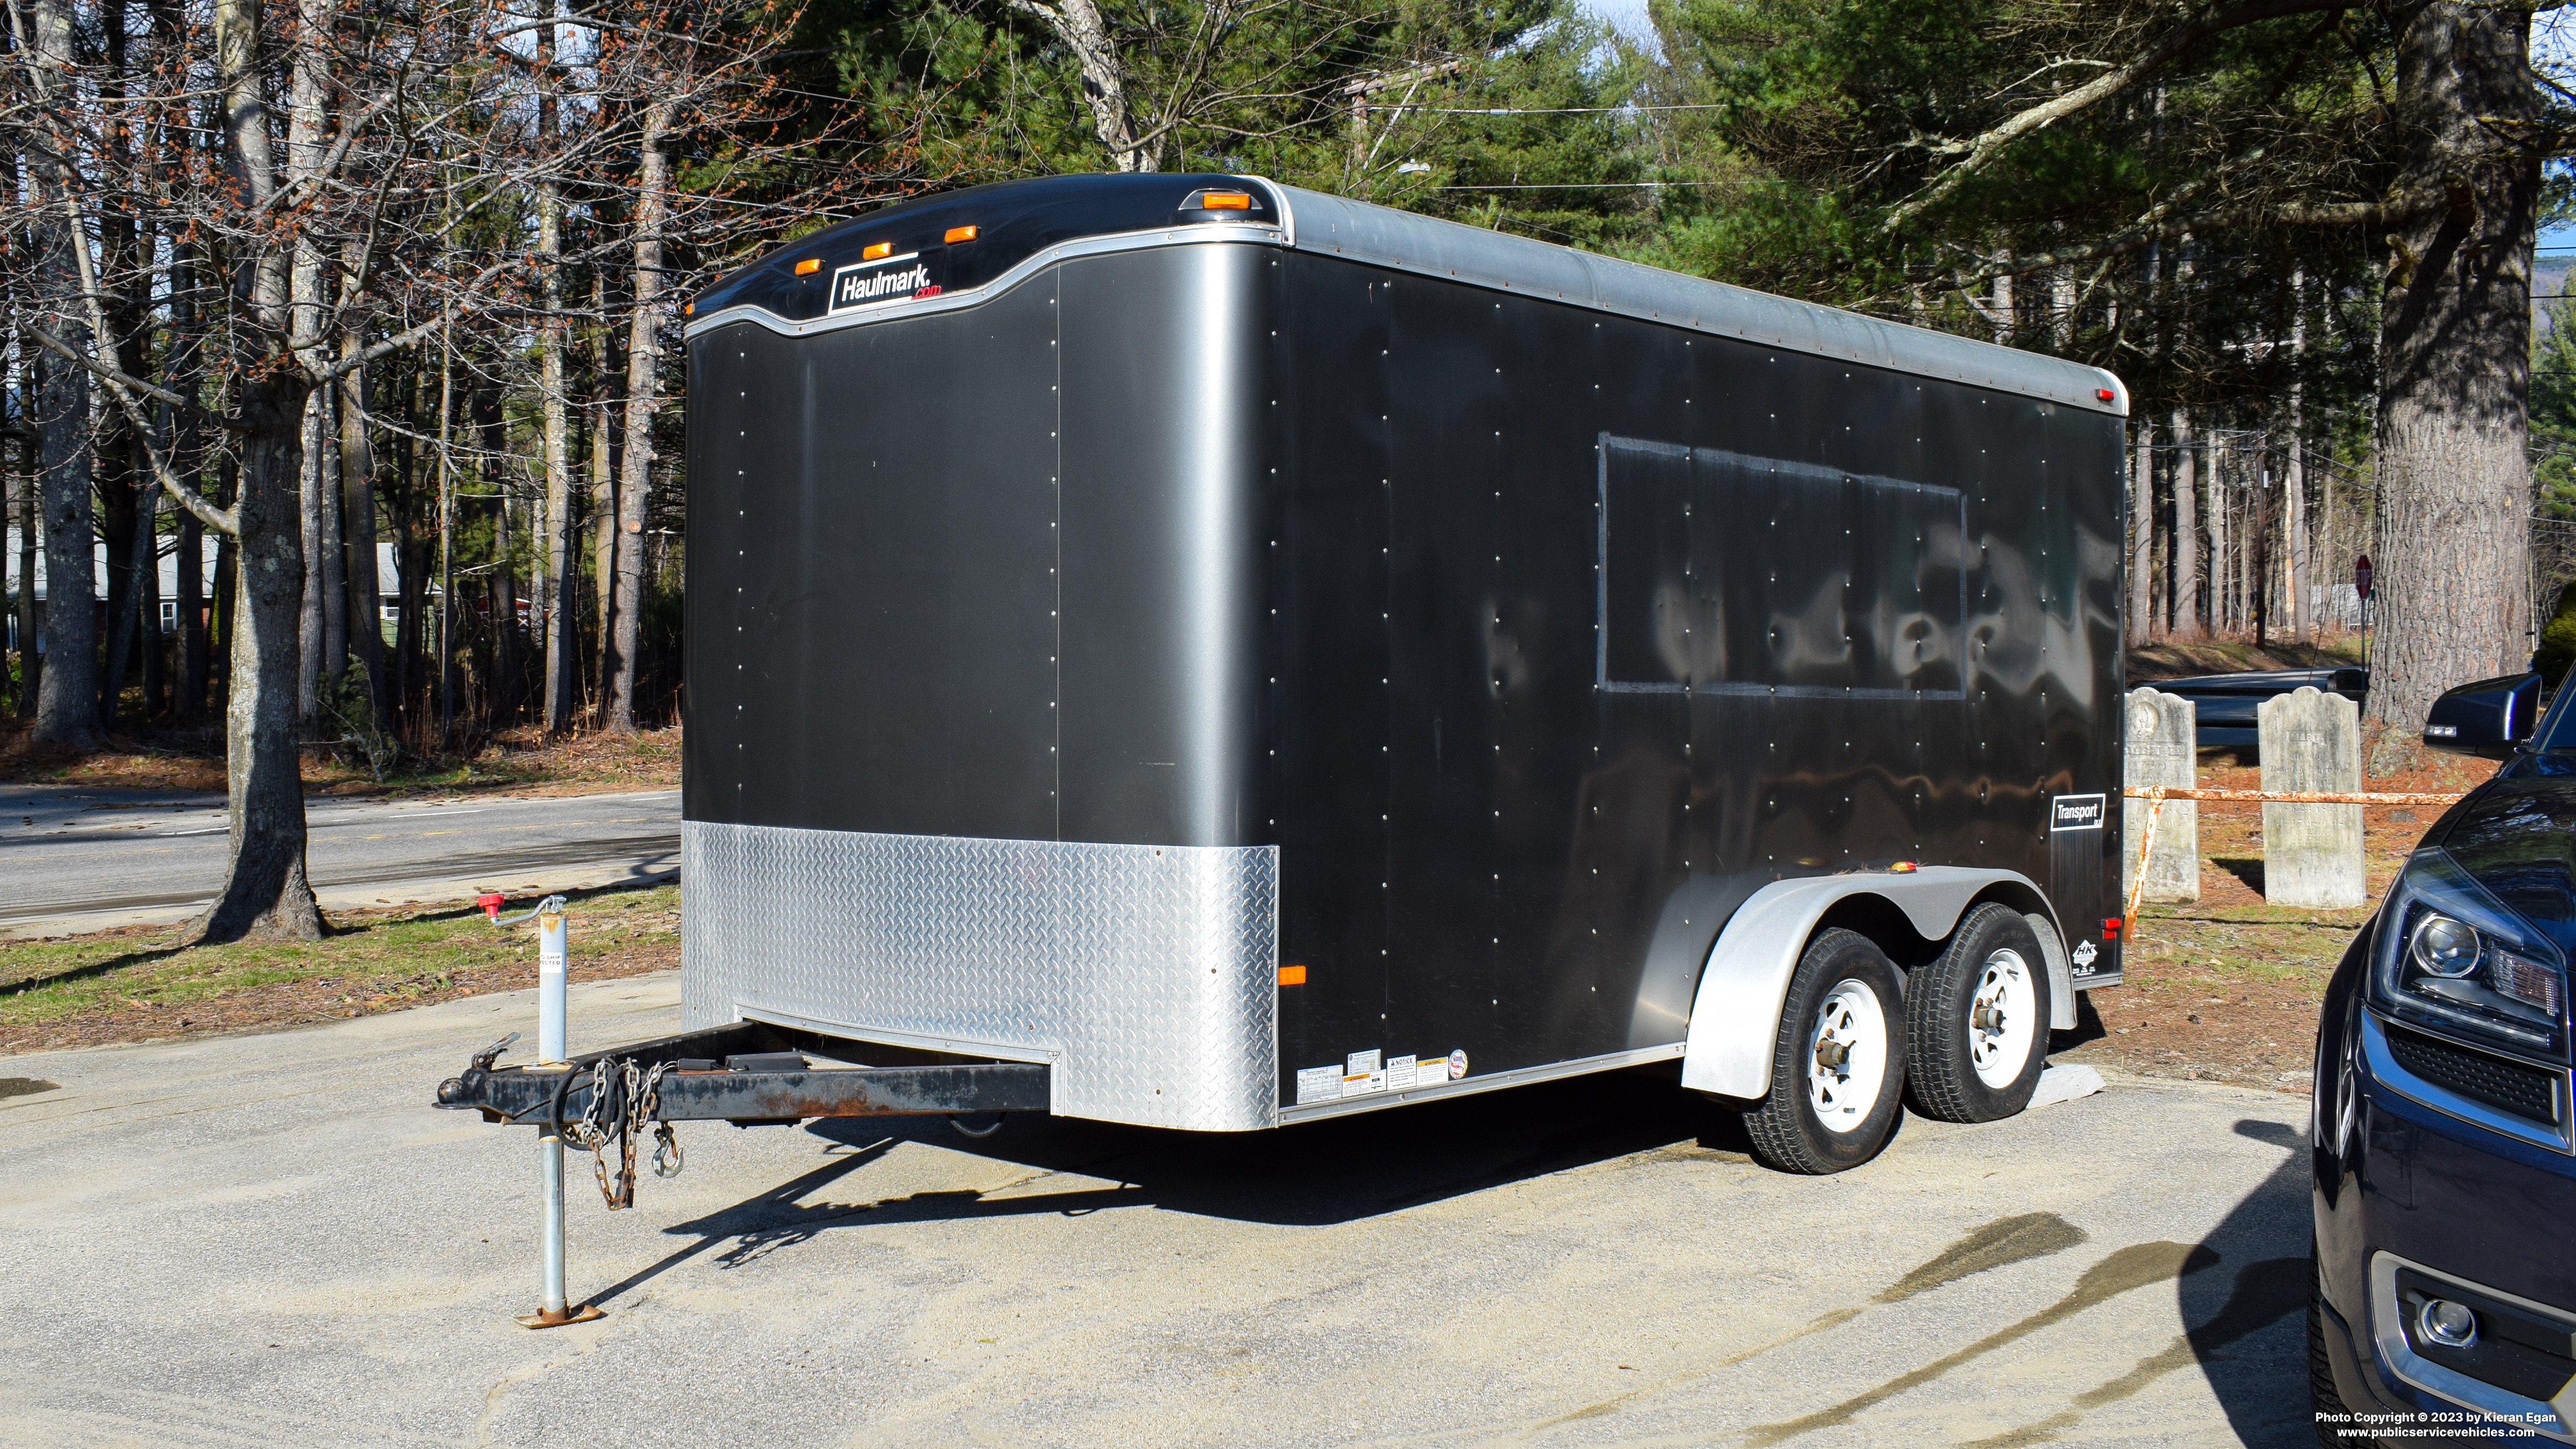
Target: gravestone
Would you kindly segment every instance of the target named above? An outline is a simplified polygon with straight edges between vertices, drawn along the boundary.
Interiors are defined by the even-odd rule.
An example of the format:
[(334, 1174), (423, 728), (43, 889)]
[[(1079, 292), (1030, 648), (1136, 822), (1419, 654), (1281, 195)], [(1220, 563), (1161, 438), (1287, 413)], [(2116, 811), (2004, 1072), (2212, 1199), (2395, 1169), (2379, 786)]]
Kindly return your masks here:
[[(2134, 787), (2161, 786), (2188, 789), (2196, 786), (2196, 707), (2190, 699), (2142, 687), (2129, 693), (2126, 700), (2125, 783)], [(2197, 835), (2197, 801), (2168, 799), (2161, 805), (2141, 900), (2164, 903), (2196, 902), (2200, 892), (2200, 860)], [(2138, 867), (2141, 843), (2154, 801), (2132, 798), (2123, 802), (2122, 908)]]
[[(2298, 804), (2264, 803), (2264, 895), (2270, 904), (2309, 908), (2352, 908), (2367, 905), (2363, 843), (2363, 807), (2356, 804)], [(2262, 783), (2264, 791), (2357, 791), (2362, 788), (2357, 705), (2340, 695), (2304, 688), (2262, 703), (2257, 716)]]

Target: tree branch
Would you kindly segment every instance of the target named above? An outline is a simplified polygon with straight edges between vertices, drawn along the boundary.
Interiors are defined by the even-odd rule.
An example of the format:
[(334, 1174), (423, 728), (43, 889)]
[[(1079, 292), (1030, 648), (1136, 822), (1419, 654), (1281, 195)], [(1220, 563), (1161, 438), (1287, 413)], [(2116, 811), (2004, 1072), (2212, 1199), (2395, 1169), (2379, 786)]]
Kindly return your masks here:
[(48, 349), (105, 380), (143, 439), (158, 482), (185, 509), (222, 534), (238, 536), (238, 520), (235, 511), (219, 508), (176, 477), (160, 448), (151, 439), (151, 431), (129, 389), (143, 392), (156, 400), (192, 410), (226, 428), (243, 432), (242, 426), (174, 393), (97, 362), (31, 323), (21, 321), (20, 330)]
[(2022, 111), (1971, 140), (1965, 158), (1887, 214), (1881, 230), (1889, 233), (1946, 199), (2013, 142), (2030, 133), (2077, 114), (2133, 86), (2194, 45), (2225, 31), (2287, 15), (2356, 9), (2356, 0), (2252, 0), (2173, 32), (2135, 60), (2061, 96)]

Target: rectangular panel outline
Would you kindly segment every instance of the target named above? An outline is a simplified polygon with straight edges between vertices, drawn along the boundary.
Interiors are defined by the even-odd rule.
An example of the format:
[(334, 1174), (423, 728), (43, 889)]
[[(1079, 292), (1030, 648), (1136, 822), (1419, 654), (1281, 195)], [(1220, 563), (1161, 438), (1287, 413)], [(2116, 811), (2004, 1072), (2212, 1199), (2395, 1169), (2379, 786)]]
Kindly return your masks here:
[[(1596, 610), (1595, 689), (1603, 693), (1670, 694), (1743, 697), (1942, 701), (1964, 701), (1964, 658), (1962, 688), (1946, 690), (1916, 690), (1863, 687), (1737, 683), (1680, 684), (1615, 681), (1608, 678), (1608, 461), (1613, 448), (1667, 458), (1702, 458), (1732, 466), (1764, 465), (1771, 471), (1817, 482), (1853, 481), (1863, 486), (1948, 495), (1957, 502), (1962, 549), (1968, 540), (1964, 490), (1717, 449), (1622, 437), (1603, 431), (1596, 445), (1597, 483), (1595, 593)], [(1964, 632), (1967, 619), (1967, 570), (1964, 560), (1959, 572), (1959, 628)]]

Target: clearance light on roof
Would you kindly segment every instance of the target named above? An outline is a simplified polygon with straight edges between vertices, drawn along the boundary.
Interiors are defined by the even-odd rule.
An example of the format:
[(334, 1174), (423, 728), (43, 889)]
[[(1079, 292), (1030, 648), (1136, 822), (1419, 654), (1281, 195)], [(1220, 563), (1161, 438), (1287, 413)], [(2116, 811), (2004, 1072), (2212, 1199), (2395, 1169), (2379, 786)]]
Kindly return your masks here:
[(1217, 210), (1249, 210), (1253, 199), (1247, 192), (1212, 192), (1202, 193), (1199, 204), (1202, 209)]
[(803, 276), (811, 275), (819, 271), (821, 263), (820, 258), (808, 258), (797, 261), (794, 267), (794, 275)]
[(881, 242), (866, 246), (862, 252), (862, 261), (874, 261), (888, 256), (891, 252), (891, 242)]
[(684, 305), (683, 312), (683, 316), (692, 316), (694, 313), (694, 303), (692, 302)]
[(980, 232), (975, 224), (948, 228), (944, 234), (943, 241), (947, 244), (954, 244), (975, 240)]

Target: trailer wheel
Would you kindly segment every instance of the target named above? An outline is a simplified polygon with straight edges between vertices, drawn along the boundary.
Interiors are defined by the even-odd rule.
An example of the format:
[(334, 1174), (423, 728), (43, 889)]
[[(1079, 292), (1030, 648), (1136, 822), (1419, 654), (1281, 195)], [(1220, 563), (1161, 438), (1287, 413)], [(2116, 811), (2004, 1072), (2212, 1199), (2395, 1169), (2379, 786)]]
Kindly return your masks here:
[(1767, 1096), (1742, 1114), (1755, 1157), (1777, 1171), (1827, 1175), (1857, 1166), (1873, 1157), (1892, 1134), (1900, 1108), (1906, 1049), (1900, 981), (1892, 964), (1873, 942), (1847, 929), (1820, 932), (1803, 953), (1786, 994)]
[(1968, 1124), (2014, 1116), (2028, 1104), (2045, 1065), (2047, 1024), (2051, 1013), (2048, 976), (2041, 945), (2026, 919), (2010, 906), (1990, 902), (1967, 913), (1942, 956), (1912, 973), (1907, 992), (1911, 1106), (1926, 1117)]

